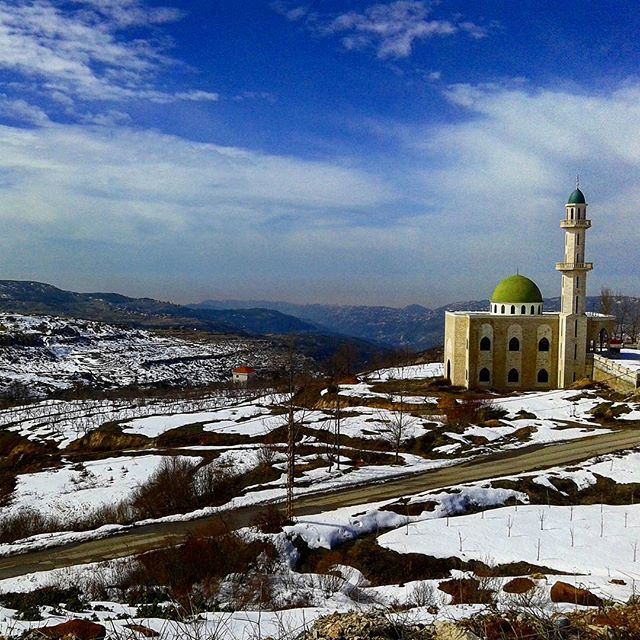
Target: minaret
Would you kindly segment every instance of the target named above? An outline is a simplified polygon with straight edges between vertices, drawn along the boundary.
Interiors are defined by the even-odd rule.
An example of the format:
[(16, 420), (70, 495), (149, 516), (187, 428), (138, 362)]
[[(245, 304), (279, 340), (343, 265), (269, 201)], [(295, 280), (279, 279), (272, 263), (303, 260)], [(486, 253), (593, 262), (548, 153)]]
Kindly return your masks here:
[(591, 221), (586, 218), (586, 201), (577, 181), (576, 188), (570, 196), (565, 207), (565, 219), (559, 224), (565, 231), (565, 245), (564, 262), (556, 263), (556, 269), (562, 273), (562, 280), (558, 366), (558, 388), (566, 388), (577, 380), (585, 376), (586, 370), (585, 365), (587, 341), (586, 288), (587, 273), (593, 268), (593, 264), (585, 261), (585, 243), (586, 231), (591, 225)]

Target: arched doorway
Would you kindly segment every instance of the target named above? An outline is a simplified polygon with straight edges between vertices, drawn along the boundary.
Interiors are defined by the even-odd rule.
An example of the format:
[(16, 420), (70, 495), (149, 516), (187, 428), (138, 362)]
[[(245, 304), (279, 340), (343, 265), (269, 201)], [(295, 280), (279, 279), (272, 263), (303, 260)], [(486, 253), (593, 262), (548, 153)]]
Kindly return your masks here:
[(603, 351), (608, 349), (609, 341), (609, 335), (607, 330), (604, 328), (599, 331), (599, 351)]
[(450, 360), (447, 360), (446, 375), (446, 377), (450, 382), (451, 378), (451, 365)]

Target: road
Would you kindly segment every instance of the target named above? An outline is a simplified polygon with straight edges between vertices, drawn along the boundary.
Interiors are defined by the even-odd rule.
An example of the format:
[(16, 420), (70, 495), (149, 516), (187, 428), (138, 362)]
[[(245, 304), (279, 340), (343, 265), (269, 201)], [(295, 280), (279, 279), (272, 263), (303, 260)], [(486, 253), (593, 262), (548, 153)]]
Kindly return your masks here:
[[(316, 493), (299, 497), (295, 501), (295, 512), (298, 517), (333, 509), (406, 496), (428, 490), (443, 488), (456, 484), (472, 482), (573, 463), (598, 455), (619, 451), (640, 445), (640, 428), (636, 427), (578, 440), (497, 453), (453, 466), (412, 475), (378, 484), (341, 489), (328, 493)], [(172, 545), (180, 542), (193, 533), (223, 531), (249, 525), (263, 506), (258, 505), (224, 512), (194, 521), (151, 524), (138, 527), (105, 539), (76, 543), (41, 551), (0, 558), (0, 580), (33, 572), (122, 557)]]

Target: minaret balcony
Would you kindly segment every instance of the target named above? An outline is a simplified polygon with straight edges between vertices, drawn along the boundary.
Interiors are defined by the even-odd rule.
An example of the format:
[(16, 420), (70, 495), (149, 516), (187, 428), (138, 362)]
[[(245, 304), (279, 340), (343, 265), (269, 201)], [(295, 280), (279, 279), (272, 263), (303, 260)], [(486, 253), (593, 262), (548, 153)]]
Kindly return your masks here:
[(560, 222), (560, 227), (566, 229), (587, 229), (591, 227), (591, 220), (587, 219), (577, 219), (573, 220), (569, 219), (565, 219)]
[(589, 262), (577, 263), (578, 262), (570, 263), (556, 263), (555, 268), (556, 270), (564, 272), (584, 272), (589, 271), (593, 269), (593, 263)]

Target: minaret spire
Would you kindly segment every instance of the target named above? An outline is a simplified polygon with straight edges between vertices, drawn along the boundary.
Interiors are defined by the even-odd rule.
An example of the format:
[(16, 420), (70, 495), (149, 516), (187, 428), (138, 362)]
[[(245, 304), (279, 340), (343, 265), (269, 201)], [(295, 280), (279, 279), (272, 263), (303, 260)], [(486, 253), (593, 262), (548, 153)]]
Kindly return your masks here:
[(587, 273), (593, 268), (593, 264), (585, 261), (585, 251), (586, 231), (592, 226), (586, 215), (587, 205), (583, 192), (579, 189), (579, 176), (576, 176), (576, 190), (571, 194), (565, 207), (565, 217), (560, 224), (565, 233), (565, 242), (564, 261), (556, 264), (556, 269), (562, 273), (559, 350), (558, 359), (558, 387), (565, 388), (585, 375), (587, 331), (586, 302), (586, 287)]

